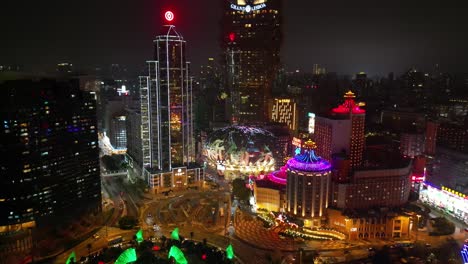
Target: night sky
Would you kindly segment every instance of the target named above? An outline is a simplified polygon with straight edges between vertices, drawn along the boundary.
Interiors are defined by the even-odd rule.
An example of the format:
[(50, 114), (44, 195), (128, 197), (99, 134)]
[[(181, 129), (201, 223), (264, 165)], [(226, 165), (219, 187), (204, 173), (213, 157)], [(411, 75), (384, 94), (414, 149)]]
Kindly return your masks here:
[[(434, 64), (439, 63), (442, 70), (453, 72), (468, 72), (468, 9), (462, 0), (426, 1), (415, 0), (407, 1), (392, 1), (284, 0), (284, 40), (282, 52), (283, 62), (287, 70), (301, 69), (310, 72), (315, 62), (326, 67), (328, 71), (350, 74), (361, 71), (367, 72), (371, 75), (386, 75), (389, 71), (400, 72), (414, 65), (422, 70), (431, 70)], [(208, 57), (219, 57), (220, 51), (218, 45), (222, 0), (85, 0), (40, 1), (16, 0), (2, 2), (0, 16), (1, 33), (0, 44), (0, 64), (19, 64), (30, 70), (52, 69), (56, 63), (68, 61), (83, 68), (114, 63), (126, 65), (130, 69), (137, 69), (143, 66), (146, 60), (151, 59), (153, 53), (152, 42), (154, 36), (160, 32), (163, 11), (170, 8), (176, 13), (176, 27), (189, 43), (188, 55), (196, 72)]]

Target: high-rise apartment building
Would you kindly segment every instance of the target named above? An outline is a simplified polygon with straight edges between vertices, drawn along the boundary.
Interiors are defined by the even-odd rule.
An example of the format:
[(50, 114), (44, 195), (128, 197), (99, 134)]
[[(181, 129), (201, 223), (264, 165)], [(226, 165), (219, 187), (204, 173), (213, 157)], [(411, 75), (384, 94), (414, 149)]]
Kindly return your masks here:
[(122, 114), (123, 115), (117, 115), (112, 118), (111, 121), (109, 129), (109, 135), (110, 142), (113, 148), (116, 149), (125, 149), (127, 144), (126, 123), (126, 116)]
[(436, 152), (436, 145), (437, 137), (438, 123), (432, 121), (428, 121), (426, 124), (426, 136), (425, 141), (426, 139), (425, 153), (430, 156), (434, 156)]
[(222, 24), (222, 48), (225, 56), (226, 82), (230, 95), (230, 122), (235, 123), (242, 123), (254, 121), (264, 121), (268, 118), (267, 109), (268, 101), (271, 97), (273, 82), (280, 68), (280, 50), (282, 39), (281, 22), (281, 0), (224, 0)]
[(2, 239), (11, 235), (15, 237), (1, 242), (0, 255), (3, 250), (11, 254), (18, 254), (32, 246), (28, 228), (40, 228), (63, 222), (87, 212), (99, 212), (101, 208), (101, 190), (98, 141), (96, 118), (96, 101), (94, 93), (79, 90), (79, 80), (64, 81), (46, 80), (37, 81), (23, 80), (0, 82), (0, 88), (5, 97), (0, 107), (0, 118), (2, 125), (0, 132), (0, 153), (3, 158), (0, 161), (0, 182), (2, 189), (0, 196), (0, 229)]
[(190, 183), (189, 178), (196, 180), (199, 176), (198, 169), (192, 177), (186, 167), (195, 161), (193, 126), (192, 95), (192, 84), (189, 75), (189, 67), (190, 63), (186, 61), (186, 42), (173, 25), (169, 25), (165, 27), (165, 33), (156, 37), (154, 41), (155, 54), (153, 60), (148, 62), (148, 76), (140, 76), (140, 99), (142, 158), (143, 172), (146, 179), (151, 187), (181, 187)]
[(349, 90), (344, 96), (344, 103), (333, 109), (328, 115), (316, 117), (314, 138), (317, 143), (317, 154), (330, 161), (333, 153), (343, 153), (349, 156), (351, 169), (362, 165), (364, 145), (365, 143), (364, 131), (365, 125), (365, 110), (361, 109), (359, 105), (354, 101), (355, 95)]

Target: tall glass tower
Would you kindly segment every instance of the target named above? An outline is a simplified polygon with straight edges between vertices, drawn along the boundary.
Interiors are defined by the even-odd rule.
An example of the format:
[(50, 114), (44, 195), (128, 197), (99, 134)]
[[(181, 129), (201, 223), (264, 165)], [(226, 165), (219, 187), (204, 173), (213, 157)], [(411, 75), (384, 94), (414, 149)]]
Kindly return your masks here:
[(230, 92), (230, 109), (229, 114), (232, 123), (241, 123), (266, 120), (268, 115), (268, 100), (271, 99), (272, 85), (280, 67), (280, 50), (282, 42), (281, 19), (282, 5), (280, 0), (223, 0), (222, 31), (221, 46), (224, 52), (226, 76), (226, 86)]
[(186, 42), (172, 24), (164, 27), (164, 33), (156, 37), (154, 41), (154, 60), (147, 61), (148, 75), (140, 77), (141, 115), (141, 127), (143, 158), (143, 166), (152, 171), (168, 172), (177, 167), (186, 166), (195, 160), (194, 146), (192, 108), (192, 87), (189, 75), (189, 67), (190, 63), (186, 61)]

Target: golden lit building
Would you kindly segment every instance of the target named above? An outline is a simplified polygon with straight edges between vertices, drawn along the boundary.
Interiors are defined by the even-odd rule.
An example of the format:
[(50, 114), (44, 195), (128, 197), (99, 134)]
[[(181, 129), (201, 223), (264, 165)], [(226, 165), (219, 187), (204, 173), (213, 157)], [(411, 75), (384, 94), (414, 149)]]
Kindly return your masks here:
[[(260, 208), (275, 212), (283, 212), (285, 207), (285, 185), (274, 181), (270, 179), (265, 179), (256, 181), (254, 185), (254, 195), (257, 208)], [(273, 173), (279, 173), (278, 171)], [(276, 175), (272, 177), (277, 177)], [(270, 175), (267, 177), (271, 177)]]
[(399, 240), (410, 239), (412, 224), (412, 219), (410, 215), (399, 214), (392, 212), (379, 212), (371, 211), (366, 214), (346, 215), (340, 211), (331, 209), (328, 209), (329, 224), (331, 228), (333, 228), (347, 235), (349, 240), (368, 239), (390, 239)]
[(286, 124), (291, 132), (296, 132), (298, 127), (297, 110), (297, 104), (294, 100), (286, 98), (274, 98), (271, 103), (269, 108), (269, 114), (271, 121), (282, 123)]

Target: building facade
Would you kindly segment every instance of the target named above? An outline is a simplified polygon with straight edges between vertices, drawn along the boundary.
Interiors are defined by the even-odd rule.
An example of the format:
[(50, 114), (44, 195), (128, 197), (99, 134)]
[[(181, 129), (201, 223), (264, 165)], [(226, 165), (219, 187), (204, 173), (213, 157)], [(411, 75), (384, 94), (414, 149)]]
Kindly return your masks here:
[(276, 122), (282, 123), (286, 124), (291, 132), (294, 133), (298, 130), (298, 123), (297, 106), (296, 102), (292, 99), (286, 98), (275, 98), (271, 100), (271, 106), (269, 110), (269, 116), (271, 121)]
[(351, 168), (356, 168), (362, 165), (365, 140), (364, 132), (365, 126), (365, 110), (361, 109), (359, 104), (354, 101), (355, 95), (349, 90), (344, 96), (345, 102), (334, 109), (326, 116), (320, 116), (315, 118), (315, 129), (314, 138), (318, 145), (317, 153), (327, 160), (331, 160), (332, 154), (339, 153), (344, 153), (349, 157)]
[(411, 230), (413, 230), (413, 221), (412, 217), (408, 215), (391, 212), (381, 211), (383, 212), (371, 211), (367, 213), (358, 215), (347, 215), (337, 210), (328, 209), (328, 213), (330, 221), (330, 226), (335, 229), (346, 234), (349, 240), (370, 239), (382, 239), (407, 240), (411, 238)]
[[(0, 252), (14, 254), (18, 254), (31, 246), (30, 228), (41, 228), (56, 223), (60, 223), (89, 212), (101, 212), (101, 190), (98, 141), (96, 118), (96, 101), (94, 93), (80, 91), (78, 80), (65, 81), (45, 80), (38, 81), (22, 80), (1, 82), (0, 87), (6, 98), (0, 106), (0, 117), (2, 121), (2, 129), (0, 129), (0, 151), (2, 155), (0, 181), (2, 188), (0, 196), (0, 231), (8, 242), (1, 245)], [(10, 235), (14, 236), (18, 235), (19, 239), (7, 239)]]
[(414, 133), (401, 133), (400, 138), (400, 151), (403, 156), (414, 158), (414, 157), (419, 156), (425, 153), (426, 139), (424, 134)]
[(230, 95), (230, 122), (235, 123), (242, 123), (261, 120), (266, 121), (268, 117), (268, 101), (271, 97), (272, 85), (280, 67), (280, 50), (282, 41), (281, 20), (281, 0), (223, 0), (222, 34), (221, 44), (225, 58), (226, 82)]
[(386, 168), (374, 169), (362, 169), (354, 171), (351, 182), (342, 184), (338, 183), (334, 189), (332, 205), (335, 207), (343, 209), (368, 209), (374, 207), (398, 207), (406, 203), (408, 200), (411, 188), (411, 181), (412, 163), (408, 160), (404, 160), (400, 165)]

